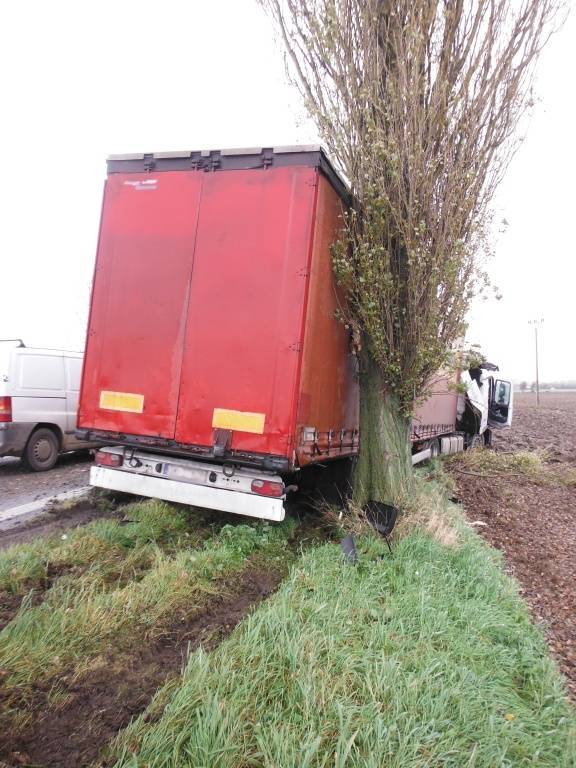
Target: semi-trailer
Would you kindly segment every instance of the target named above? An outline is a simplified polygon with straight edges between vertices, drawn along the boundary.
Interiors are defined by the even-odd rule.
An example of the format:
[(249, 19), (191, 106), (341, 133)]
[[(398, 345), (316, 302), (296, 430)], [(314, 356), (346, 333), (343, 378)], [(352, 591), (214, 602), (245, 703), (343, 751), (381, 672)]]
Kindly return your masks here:
[[(342, 300), (332, 274), (331, 248), (342, 229), (342, 215), (349, 203), (348, 188), (319, 146), (117, 155), (108, 160), (88, 326), (78, 421), (79, 438), (109, 444), (97, 452), (90, 483), (99, 487), (273, 520), (283, 519), (285, 499), (303, 477), (331, 476), (348, 467), (360, 450), (358, 361), (349, 332), (337, 317)], [(429, 398), (416, 412), (411, 436), (414, 462), (488, 441), (492, 429), (509, 425), (512, 413), (512, 387), (493, 370), (486, 367), (466, 372), (467, 395), (460, 395), (451, 376), (440, 377)]]

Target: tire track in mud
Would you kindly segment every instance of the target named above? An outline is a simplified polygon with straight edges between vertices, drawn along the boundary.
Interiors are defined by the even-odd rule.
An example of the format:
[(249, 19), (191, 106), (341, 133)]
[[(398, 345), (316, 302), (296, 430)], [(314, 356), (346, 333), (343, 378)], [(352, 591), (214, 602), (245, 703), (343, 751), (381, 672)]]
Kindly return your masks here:
[[(213, 599), (198, 612), (173, 617), (172, 623), (155, 629), (154, 634), (132, 640), (135, 646), (127, 652), (110, 653), (98, 659), (96, 664), (84, 672), (36, 686), (30, 710), (32, 715), (18, 731), (10, 727), (17, 717), (17, 703), (0, 692), (0, 706), (6, 714), (0, 718), (0, 765), (16, 766), (33, 765), (39, 768), (66, 768), (92, 765), (101, 758), (97, 765), (111, 765), (106, 761), (105, 748), (116, 735), (147, 708), (156, 692), (164, 683), (180, 674), (189, 650), (193, 651), (201, 644), (207, 650), (211, 650), (225, 638), (251, 609), (275, 591), (283, 577), (281, 573), (253, 566), (229, 579), (224, 585), (223, 594)], [(56, 685), (58, 691), (57, 704), (51, 696)]]
[(74, 570), (74, 567), (65, 564), (59, 565), (48, 563), (45, 575), (40, 579), (30, 585), (26, 591), (22, 589), (14, 593), (4, 590), (0, 590), (0, 632), (5, 628), (18, 613), (26, 602), (27, 607), (32, 607), (38, 605), (43, 601), (45, 594), (53, 585), (58, 578)]

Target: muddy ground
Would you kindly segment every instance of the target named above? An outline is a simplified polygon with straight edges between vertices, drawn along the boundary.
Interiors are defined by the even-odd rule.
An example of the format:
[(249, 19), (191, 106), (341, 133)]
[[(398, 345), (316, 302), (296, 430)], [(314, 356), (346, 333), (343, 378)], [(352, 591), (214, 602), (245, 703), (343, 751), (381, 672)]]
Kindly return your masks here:
[(41, 499), (88, 485), (90, 468), (92, 461), (91, 455), (86, 451), (61, 455), (54, 469), (44, 472), (35, 473), (29, 470), (17, 459), (8, 458), (0, 459), (0, 513), (12, 507)]
[[(153, 635), (142, 638), (130, 648), (108, 653), (98, 658), (92, 666), (80, 675), (71, 675), (58, 681), (59, 705), (49, 702), (54, 693), (53, 682), (35, 689), (32, 716), (25, 727), (16, 732), (0, 723), (0, 766), (41, 766), (45, 768), (68, 768), (92, 765), (104, 767), (113, 763), (106, 755), (106, 746), (122, 728), (147, 708), (158, 688), (170, 679), (179, 675), (189, 652), (201, 645), (208, 651), (217, 645), (253, 607), (276, 589), (281, 579), (281, 573), (248, 566), (244, 572), (225, 585), (223, 594), (215, 597), (199, 612), (184, 613), (173, 618), (172, 623), (156, 627)], [(4, 707), (14, 706), (10, 701), (4, 701)]]
[(0, 530), (0, 551), (13, 545), (26, 543), (41, 537), (50, 537), (60, 534), (68, 529), (84, 525), (94, 520), (104, 517), (116, 515), (116, 504), (105, 505), (96, 503), (90, 493), (87, 498), (72, 502), (70, 506), (62, 507), (57, 505), (53, 507), (49, 505), (45, 513), (31, 520), (26, 520), (6, 530)]
[(576, 471), (576, 393), (543, 393), (538, 407), (534, 395), (530, 394), (516, 396), (513, 427), (510, 431), (497, 436), (494, 442), (497, 451), (546, 450), (546, 467), (553, 479), (545, 482), (540, 478), (492, 475), (481, 477), (454, 472), (459, 497), (470, 519), (487, 524), (477, 526), (477, 530), (494, 546), (503, 552), (508, 569), (517, 579), (536, 619), (544, 628), (553, 654), (567, 679), (571, 696), (576, 700), (576, 479), (572, 473)]

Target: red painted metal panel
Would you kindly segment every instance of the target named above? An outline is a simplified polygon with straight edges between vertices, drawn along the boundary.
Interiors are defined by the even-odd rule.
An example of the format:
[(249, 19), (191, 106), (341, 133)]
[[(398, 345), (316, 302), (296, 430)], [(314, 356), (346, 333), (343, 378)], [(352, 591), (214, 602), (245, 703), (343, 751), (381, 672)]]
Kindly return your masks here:
[[(349, 333), (337, 319), (336, 312), (343, 306), (344, 297), (338, 294), (333, 274), (331, 248), (342, 228), (343, 204), (327, 179), (320, 176), (316, 210), (314, 240), (311, 263), (298, 414), (297, 456), (299, 465), (345, 455), (353, 455), (358, 452), (359, 390), (356, 359), (351, 353)], [(317, 430), (314, 440), (304, 439), (303, 427)]]
[(305, 302), (317, 179), (317, 170), (305, 167), (282, 167), (263, 170), (229, 171), (206, 174), (204, 178), (189, 306), (176, 436), (178, 443), (212, 445), (214, 440), (212, 421), (214, 408), (265, 414), (263, 435), (234, 430), (231, 449), (291, 457), (294, 446), (294, 433)]
[[(174, 437), (187, 306), (202, 179), (202, 172), (180, 172), (116, 174), (109, 178), (106, 185), (89, 323), (79, 419), (79, 427), (169, 438)], [(143, 395), (143, 412), (138, 413), (100, 408), (101, 391)]]

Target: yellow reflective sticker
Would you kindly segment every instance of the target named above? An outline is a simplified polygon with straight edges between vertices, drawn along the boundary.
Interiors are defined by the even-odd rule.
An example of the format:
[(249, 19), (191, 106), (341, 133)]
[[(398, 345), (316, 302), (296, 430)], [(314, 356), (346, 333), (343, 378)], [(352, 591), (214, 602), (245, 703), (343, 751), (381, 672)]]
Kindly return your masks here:
[(144, 404), (144, 396), (140, 394), (108, 391), (101, 391), (99, 406), (102, 409), (136, 413), (142, 413)]
[(265, 414), (215, 408), (213, 412), (212, 427), (231, 430), (247, 432), (257, 434), (264, 434)]

